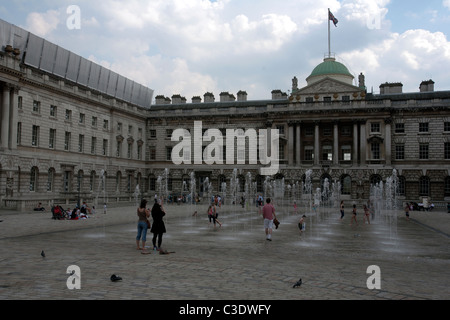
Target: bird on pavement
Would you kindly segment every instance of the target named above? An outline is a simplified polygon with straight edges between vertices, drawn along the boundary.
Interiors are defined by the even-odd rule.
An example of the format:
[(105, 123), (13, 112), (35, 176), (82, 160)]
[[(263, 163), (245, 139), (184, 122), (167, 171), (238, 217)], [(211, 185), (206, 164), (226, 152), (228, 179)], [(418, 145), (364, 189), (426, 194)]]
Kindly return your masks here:
[(302, 279), (298, 279), (300, 280), (296, 282), (293, 286), (293, 288), (300, 287), (302, 283)]
[(41, 252), (41, 255), (44, 259), (46, 257), (43, 249)]

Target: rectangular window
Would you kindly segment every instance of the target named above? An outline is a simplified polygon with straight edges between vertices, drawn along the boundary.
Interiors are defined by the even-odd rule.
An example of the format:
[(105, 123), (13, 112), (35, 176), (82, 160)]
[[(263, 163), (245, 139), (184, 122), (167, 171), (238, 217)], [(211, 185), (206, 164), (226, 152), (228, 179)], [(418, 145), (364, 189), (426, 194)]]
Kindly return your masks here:
[(96, 153), (96, 149), (97, 139), (96, 137), (92, 137), (91, 140), (91, 154), (95, 155)]
[(380, 127), (380, 123), (371, 123), (371, 133), (379, 133), (381, 132)]
[(40, 102), (35, 100), (33, 102), (33, 107), (32, 111), (35, 113), (40, 113)]
[(138, 160), (142, 160), (142, 147), (143, 146), (139, 145), (137, 147), (137, 158)]
[(333, 146), (324, 146), (322, 152), (322, 160), (325, 161), (331, 161), (333, 160), (332, 147)]
[(420, 159), (424, 160), (429, 159), (429, 145), (427, 144), (420, 144), (419, 147), (419, 159)]
[(105, 130), (109, 130), (109, 121), (108, 120), (104, 120), (103, 125), (103, 129)]
[(98, 121), (97, 117), (92, 117), (92, 121), (91, 123), (92, 127), (96, 128), (97, 126)]
[(305, 147), (305, 159), (306, 161), (310, 161), (314, 160), (314, 151), (313, 147)]
[(404, 123), (396, 123), (395, 126), (395, 133), (405, 133), (405, 127)]
[(108, 152), (108, 141), (107, 139), (103, 139), (102, 152), (103, 156), (107, 156)]
[(401, 145), (396, 145), (395, 148), (395, 154), (396, 160), (404, 160), (405, 158), (405, 147), (402, 143)]
[(36, 147), (39, 146), (39, 135), (40, 127), (38, 126), (33, 125), (32, 130), (32, 146)]
[(156, 130), (152, 129), (151, 131), (150, 129), (150, 138), (152, 138), (152, 139), (156, 138)]
[(424, 133), (429, 132), (429, 123), (419, 123), (419, 132)]
[(170, 147), (166, 147), (166, 160), (168, 161), (172, 161), (172, 149), (174, 148)]
[(17, 127), (17, 144), (20, 145), (21, 145), (22, 131), (22, 123), (20, 122), (18, 122)]
[(450, 142), (446, 142), (444, 145), (444, 159), (449, 160), (450, 160)]
[(50, 129), (49, 134), (49, 147), (50, 149), (54, 149), (55, 147), (56, 131), (56, 129)]
[(156, 160), (156, 148), (154, 147), (150, 147), (149, 150), (149, 156), (150, 160)]
[(132, 144), (130, 143), (128, 144), (127, 145), (127, 158), (130, 159), (132, 158)]
[(375, 160), (379, 160), (380, 158), (380, 144), (375, 142), (376, 143), (371, 143), (371, 149), (372, 159)]
[(79, 135), (78, 151), (81, 153), (84, 151), (84, 135)]
[(352, 160), (351, 151), (351, 146), (342, 146), (342, 160), (345, 161), (350, 161)]
[(444, 132), (450, 132), (450, 122), (444, 122)]
[(64, 150), (66, 151), (70, 151), (71, 137), (71, 133), (69, 132), (65, 132), (65, 137)]
[(284, 135), (285, 133), (285, 126), (283, 125), (277, 125), (276, 128), (277, 129), (279, 130), (279, 135)]
[(66, 110), (65, 115), (65, 121), (71, 121), (72, 119), (72, 111), (70, 110)]
[(79, 124), (85, 124), (85, 114), (81, 113), (80, 112)]
[(52, 105), (50, 107), (50, 116), (52, 117), (56, 117), (57, 113), (57, 106), (53, 105)]
[(121, 156), (122, 148), (122, 142), (118, 141), (117, 140), (116, 153), (116, 157), (120, 157)]

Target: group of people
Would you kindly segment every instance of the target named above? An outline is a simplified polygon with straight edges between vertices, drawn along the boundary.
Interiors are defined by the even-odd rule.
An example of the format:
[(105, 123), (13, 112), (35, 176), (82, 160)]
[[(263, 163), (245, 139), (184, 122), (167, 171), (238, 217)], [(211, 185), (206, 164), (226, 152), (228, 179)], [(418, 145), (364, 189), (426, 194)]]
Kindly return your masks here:
[[(153, 245), (153, 250), (157, 251), (161, 251), (161, 248), (163, 235), (166, 231), (165, 224), (163, 219), (166, 214), (160, 199), (155, 198), (154, 204), (151, 210), (147, 208), (147, 203), (148, 203), (146, 199), (142, 199), (140, 204), (137, 210), (138, 220), (136, 242), (137, 250), (140, 250), (142, 254), (146, 254), (150, 253), (145, 246), (146, 242), (147, 232), (149, 228), (151, 233), (153, 233), (152, 243)], [(152, 222), (150, 222), (150, 215), (152, 218)], [(142, 246), (139, 244), (142, 243)]]
[[(56, 205), (52, 206), (51, 210), (52, 214), (52, 219), (59, 220), (74, 220), (85, 219), (89, 218), (89, 215), (95, 213), (95, 206), (92, 207), (92, 210), (84, 201), (80, 208), (78, 205), (73, 209), (68, 208), (67, 210), (64, 210), (62, 206), (58, 205)], [(46, 211), (44, 210), (39, 210), (41, 211)]]

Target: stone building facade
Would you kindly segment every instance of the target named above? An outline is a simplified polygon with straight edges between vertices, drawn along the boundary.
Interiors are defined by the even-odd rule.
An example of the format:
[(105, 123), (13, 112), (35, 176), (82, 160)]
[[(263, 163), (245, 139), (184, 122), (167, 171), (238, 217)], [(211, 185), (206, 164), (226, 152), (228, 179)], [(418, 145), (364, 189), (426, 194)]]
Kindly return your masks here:
[[(259, 149), (249, 138), (242, 151), (236, 147), (233, 164), (212, 164), (189, 162), (177, 165), (172, 158), (172, 152), (180, 142), (172, 139), (175, 130), (184, 129), (187, 136), (194, 138), (196, 124), (201, 123), (202, 153), (209, 144), (207, 129), (218, 129), (225, 139), (228, 130), (245, 135), (250, 130), (279, 129), (279, 171), (269, 179), (283, 180), (286, 186), (294, 186), (304, 181), (306, 172), (311, 172), (313, 188), (320, 188), (326, 180), (340, 184), (341, 199), (351, 202), (364, 202), (369, 198), (371, 186), (390, 177), (395, 169), (398, 176), (398, 193), (401, 200), (420, 202), (422, 197), (428, 197), (438, 206), (444, 206), (450, 199), (450, 91), (434, 91), (434, 82), (430, 80), (421, 82), (418, 92), (404, 93), (400, 83), (387, 83), (380, 85), (380, 94), (367, 93), (363, 74), (359, 74), (358, 86), (346, 67), (329, 56), (311, 72), (305, 87), (299, 87), (297, 78), (293, 78), (291, 94), (274, 89), (269, 100), (249, 100), (245, 91), (240, 91), (235, 95), (223, 91), (217, 103), (213, 93), (193, 97), (191, 103), (179, 94), (170, 97), (156, 96), (152, 106), (152, 91), (136, 84), (142, 94), (126, 96), (127, 79), (122, 81), (126, 91), (118, 91), (122, 76), (115, 75), (114, 90), (110, 90), (113, 76), (111, 71), (104, 90), (79, 79), (92, 80), (94, 66), (90, 66), (90, 77), (85, 75), (80, 61), (78, 80), (56, 73), (56, 61), (52, 70), (25, 60), (23, 53), (31, 48), (20, 42), (10, 43), (3, 36), (0, 55), (0, 201), (0, 207), (26, 210), (41, 202), (46, 206), (57, 204), (72, 206), (81, 201), (99, 204), (105, 202), (132, 201), (138, 197), (152, 197), (156, 193), (175, 196), (192, 192), (205, 197), (205, 181), (209, 182), (214, 194), (221, 194), (225, 182), (230, 187), (231, 178), (237, 178), (237, 193), (244, 194), (247, 183), (253, 186), (251, 197), (264, 192), (264, 181), (268, 178), (261, 174), (262, 163), (249, 163), (249, 153)], [(221, 154), (224, 159), (232, 151), (224, 145)], [(13, 33), (26, 35), (24, 31), (17, 28)], [(194, 155), (196, 149), (193, 144), (189, 154)]]

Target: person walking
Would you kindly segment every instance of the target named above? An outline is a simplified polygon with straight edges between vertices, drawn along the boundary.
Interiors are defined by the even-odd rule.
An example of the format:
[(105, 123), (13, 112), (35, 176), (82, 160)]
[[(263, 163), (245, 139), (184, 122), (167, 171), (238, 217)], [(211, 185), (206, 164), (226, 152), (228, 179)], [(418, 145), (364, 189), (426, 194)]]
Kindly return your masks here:
[(306, 223), (305, 221), (306, 215), (303, 215), (300, 220), (298, 224), (298, 227), (301, 233), (305, 231), (306, 227)]
[(275, 218), (276, 220), (275, 210), (274, 206), (270, 203), (272, 199), (268, 198), (266, 199), (266, 203), (264, 206), (262, 210), (262, 214), (264, 219), (264, 225), (266, 237), (266, 240), (271, 241), (272, 241), (272, 236), (273, 222)]
[[(143, 199), (142, 199), (140, 204), (138, 208), (137, 209), (137, 213), (139, 220), (138, 220), (136, 241), (137, 249), (138, 250), (142, 250), (142, 253), (146, 253), (145, 249), (145, 245), (148, 226), (147, 223), (148, 218), (150, 217), (150, 213), (148, 209), (146, 208), (147, 204), (147, 200)], [(142, 247), (140, 247), (140, 241), (142, 241)]]
[[(153, 220), (153, 222), (151, 228), (151, 233), (153, 233), (152, 244), (153, 242), (153, 249), (157, 251), (161, 251), (162, 238), (164, 233), (166, 233), (165, 222), (164, 224), (163, 218), (166, 214), (163, 207), (158, 200), (155, 200), (155, 202), (152, 208), (151, 213)], [(158, 246), (155, 245), (158, 244)]]
[(369, 208), (365, 205), (363, 205), (364, 214), (363, 221), (365, 225), (365, 220), (367, 220), (367, 223), (370, 224), (370, 212)]
[(356, 225), (358, 225), (357, 218), (356, 219), (357, 213), (356, 204), (353, 204), (352, 215), (350, 226), (352, 226), (353, 222), (353, 220), (355, 221)]
[(409, 204), (406, 204), (405, 208), (405, 212), (406, 218), (409, 222), (409, 218), (410, 214), (409, 216), (410, 209)]
[(343, 220), (344, 216), (344, 201), (342, 200), (340, 204), (340, 208), (341, 218), (339, 219)]

